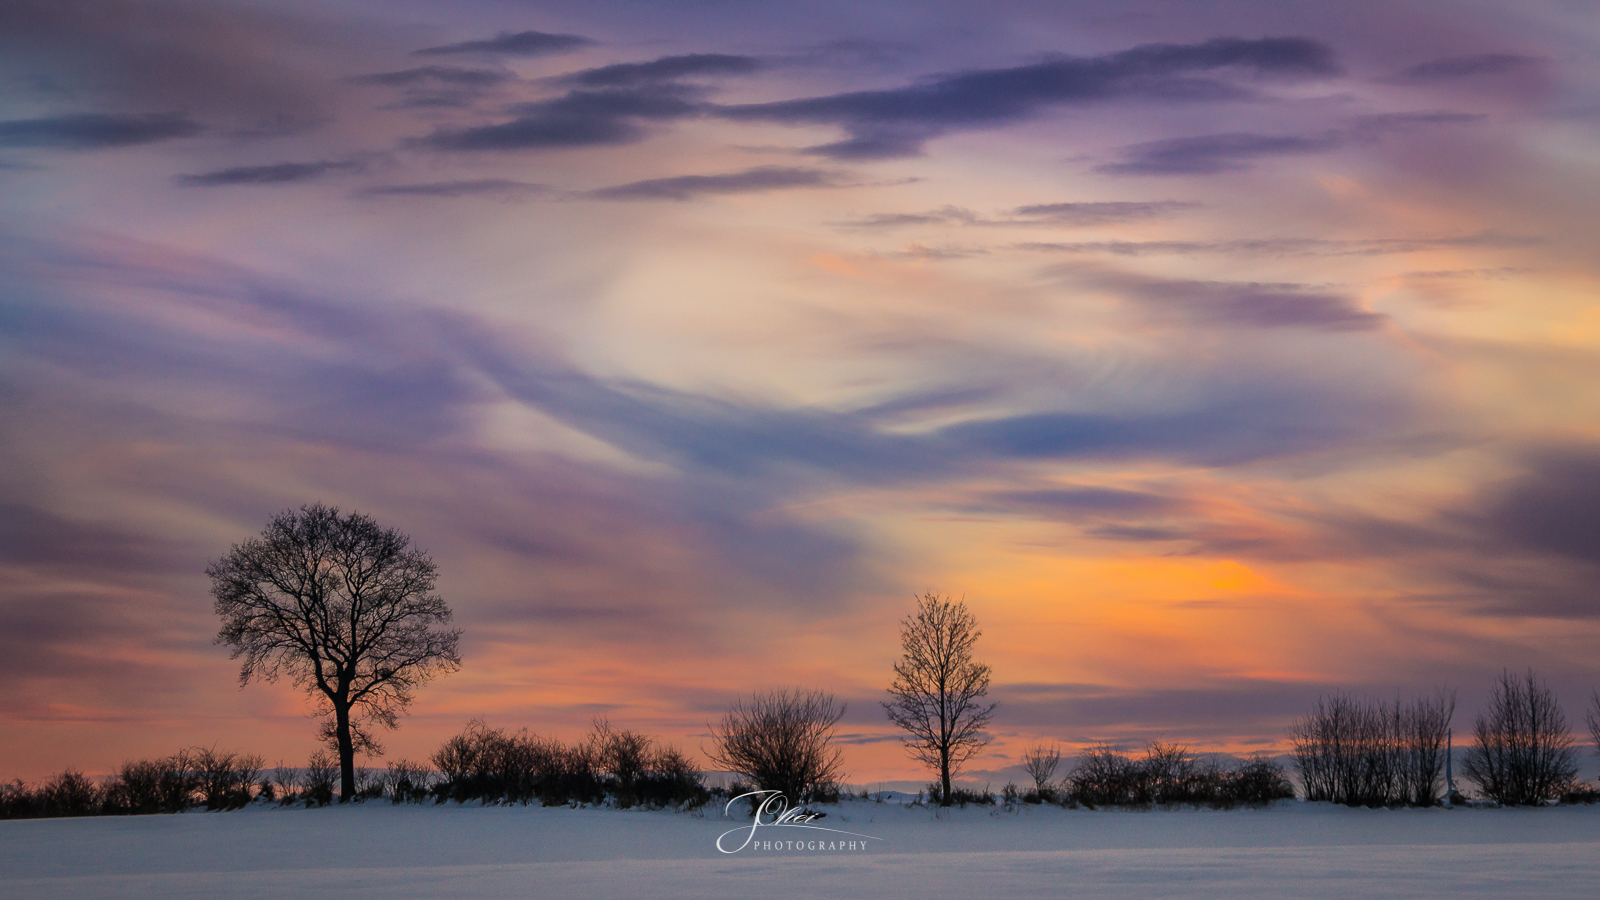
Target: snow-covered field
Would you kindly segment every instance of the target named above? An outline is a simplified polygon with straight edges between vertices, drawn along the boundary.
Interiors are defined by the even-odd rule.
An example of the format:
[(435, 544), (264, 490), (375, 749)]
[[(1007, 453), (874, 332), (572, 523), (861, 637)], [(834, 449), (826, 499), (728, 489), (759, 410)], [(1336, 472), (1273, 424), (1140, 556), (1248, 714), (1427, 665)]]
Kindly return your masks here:
[[(0, 822), (0, 896), (8, 898), (182, 897), (341, 898), (676, 898), (786, 896), (828, 897), (1277, 898), (1592, 898), (1600, 895), (1600, 806), (1525, 810), (1357, 810), (1290, 802), (1268, 810), (1099, 812), (1024, 807), (1014, 813), (975, 807), (944, 812), (858, 801), (844, 803), (815, 824), (879, 837), (856, 850), (745, 850), (729, 856), (714, 849), (717, 836), (741, 823), (718, 816), (618, 810), (392, 806), (386, 803), (313, 810), (259, 809), (209, 814)], [(831, 833), (767, 827), (757, 840), (840, 840)]]

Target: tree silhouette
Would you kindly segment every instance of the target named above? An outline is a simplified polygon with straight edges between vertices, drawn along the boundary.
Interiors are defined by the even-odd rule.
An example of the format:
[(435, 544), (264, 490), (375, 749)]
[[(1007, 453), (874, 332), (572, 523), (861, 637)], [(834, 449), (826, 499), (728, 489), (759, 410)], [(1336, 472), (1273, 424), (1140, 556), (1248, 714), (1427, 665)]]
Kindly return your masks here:
[(232, 647), (231, 659), (242, 659), (240, 687), (258, 676), (270, 682), (285, 673), (316, 702), (315, 712), (326, 716), (322, 737), (338, 750), (342, 802), (355, 795), (354, 750), (379, 751), (367, 726), (397, 727), (397, 716), (411, 703), (416, 686), (460, 666), (457, 648), (460, 631), (433, 628), (450, 620), (451, 609), (433, 593), (438, 568), (424, 552), (412, 548), (409, 537), (358, 513), (341, 516), (338, 509), (318, 503), (275, 515), (260, 536), (236, 545), (206, 569), (222, 626), (215, 641)]
[(755, 693), (748, 705), (738, 700), (719, 724), (708, 725), (714, 748), (707, 754), (712, 763), (751, 779), (759, 789), (780, 791), (787, 802), (797, 807), (833, 790), (841, 773), (842, 753), (832, 744), (834, 728), (845, 712), (845, 707), (824, 691), (805, 691), (798, 689)]
[(951, 776), (990, 741), (982, 732), (996, 706), (980, 702), (987, 694), (990, 678), (990, 667), (972, 660), (971, 650), (980, 634), (976, 620), (961, 601), (946, 600), (930, 592), (919, 599), (917, 611), (902, 622), (901, 638), (904, 656), (894, 664), (895, 678), (888, 691), (893, 699), (883, 704), (889, 719), (908, 733), (901, 739), (914, 758), (940, 773), (943, 805), (951, 803)]
[(1463, 769), (1487, 797), (1505, 805), (1538, 805), (1572, 788), (1579, 765), (1565, 715), (1552, 689), (1529, 669), (1524, 677), (1505, 671), (1491, 690), (1487, 709), (1478, 716), (1474, 731), (1475, 741), (1466, 754)]

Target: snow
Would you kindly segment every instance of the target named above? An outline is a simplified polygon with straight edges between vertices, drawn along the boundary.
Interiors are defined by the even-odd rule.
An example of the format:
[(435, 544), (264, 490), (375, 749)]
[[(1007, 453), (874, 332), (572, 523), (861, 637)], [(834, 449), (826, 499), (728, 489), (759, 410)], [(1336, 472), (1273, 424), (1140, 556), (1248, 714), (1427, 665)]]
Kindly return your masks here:
[[(943, 811), (853, 800), (831, 808), (814, 824), (878, 837), (855, 850), (717, 852), (714, 841), (742, 821), (707, 814), (529, 807), (393, 806), (385, 802), (314, 810), (261, 808), (225, 813), (0, 822), (0, 895), (9, 898), (345, 898), (691, 898), (780, 894), (831, 897), (1239, 898), (1248, 897), (1362, 898), (1593, 897), (1600, 882), (1600, 807), (1467, 810), (1363, 810), (1290, 802), (1265, 810), (1093, 811), (1024, 806), (1014, 812), (976, 807)], [(755, 840), (842, 839), (834, 834), (765, 827)]]

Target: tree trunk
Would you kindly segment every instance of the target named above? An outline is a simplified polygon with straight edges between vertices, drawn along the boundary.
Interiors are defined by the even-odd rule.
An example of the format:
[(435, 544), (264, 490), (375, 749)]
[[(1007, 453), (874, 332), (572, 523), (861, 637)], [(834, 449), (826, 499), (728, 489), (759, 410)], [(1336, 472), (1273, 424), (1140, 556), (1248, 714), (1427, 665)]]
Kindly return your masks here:
[(354, 751), (350, 723), (350, 706), (335, 703), (336, 737), (341, 768), (340, 803), (349, 802), (355, 795)]
[(949, 748), (941, 748), (941, 768), (942, 794), (941, 805), (946, 806), (951, 805), (951, 783), (949, 759)]

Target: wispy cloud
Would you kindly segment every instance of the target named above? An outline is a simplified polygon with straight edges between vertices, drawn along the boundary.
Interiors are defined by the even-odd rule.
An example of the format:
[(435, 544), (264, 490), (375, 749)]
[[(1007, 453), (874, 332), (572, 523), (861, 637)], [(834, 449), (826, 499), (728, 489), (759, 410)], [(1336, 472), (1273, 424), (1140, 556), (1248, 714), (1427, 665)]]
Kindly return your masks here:
[(697, 53), (664, 57), (641, 63), (620, 63), (576, 72), (559, 77), (558, 81), (591, 88), (628, 87), (698, 76), (725, 76), (750, 74), (764, 69), (764, 63), (755, 57), (733, 54)]
[(355, 193), (365, 196), (421, 197), (454, 198), (474, 196), (493, 196), (516, 199), (551, 193), (551, 189), (545, 185), (508, 179), (473, 179), (438, 182), (375, 185), (362, 188)]
[(1355, 332), (1375, 329), (1384, 323), (1385, 317), (1361, 308), (1352, 297), (1300, 284), (1194, 281), (1102, 273), (1089, 276), (1088, 281), (1136, 303), (1143, 315), (1153, 321), (1228, 328), (1298, 328), (1336, 332)]
[(515, 74), (504, 70), (431, 65), (374, 74), (352, 78), (351, 83), (400, 88), (403, 100), (395, 105), (401, 108), (468, 108), (496, 87), (516, 80)]
[(214, 187), (240, 185), (284, 185), (316, 180), (331, 172), (358, 171), (362, 168), (361, 162), (347, 161), (289, 162), (256, 166), (233, 167), (204, 173), (178, 176), (174, 179), (178, 185), (189, 187)]
[(109, 148), (146, 144), (193, 136), (202, 132), (202, 127), (183, 113), (167, 113), (136, 115), (85, 113), (27, 119), (0, 121), (0, 146), (81, 149)]
[(530, 57), (568, 52), (596, 44), (594, 40), (579, 35), (550, 33), (529, 30), (520, 32), (501, 32), (492, 38), (471, 40), (425, 48), (413, 51), (413, 55), (444, 55), (485, 54)]
[(837, 173), (817, 169), (796, 167), (762, 166), (737, 172), (711, 175), (689, 175), (643, 180), (590, 191), (587, 196), (610, 200), (662, 200), (685, 201), (701, 196), (765, 192), (778, 189), (832, 187), (839, 185)]
[(354, 83), (393, 86), (407, 86), (422, 83), (437, 83), (456, 86), (484, 87), (502, 83), (515, 77), (511, 73), (499, 70), (432, 65), (388, 72), (376, 73), (351, 79)]
[(1539, 58), (1524, 55), (1501, 53), (1491, 53), (1466, 56), (1450, 57), (1432, 60), (1415, 65), (1403, 70), (1394, 77), (1394, 81), (1419, 83), (1444, 81), (1481, 76), (1496, 76), (1526, 70), (1543, 62)]
[(1197, 44), (1152, 44), (1098, 57), (1068, 57), (1030, 65), (935, 76), (920, 84), (894, 89), (852, 92), (801, 99), (722, 107), (719, 113), (730, 118), (798, 124), (835, 124), (847, 130), (847, 140), (811, 148), (811, 152), (838, 158), (889, 158), (920, 154), (925, 141), (951, 131), (991, 127), (1024, 120), (1051, 106), (1100, 102), (1115, 99), (1140, 99), (1185, 103), (1240, 99), (1254, 95), (1254, 90), (1235, 82), (1199, 74), (1235, 69), (1257, 77), (1302, 78), (1330, 77), (1342, 71), (1329, 46), (1307, 38), (1219, 38)]
[(631, 88), (573, 91), (561, 97), (522, 105), (516, 118), (496, 124), (458, 128), (442, 128), (412, 143), (418, 146), (451, 151), (500, 151), (631, 144), (643, 139), (647, 133), (641, 122), (663, 121), (700, 115), (702, 110), (697, 91), (670, 84)]
[(931, 224), (965, 226), (1032, 227), (1089, 227), (1157, 218), (1199, 207), (1198, 203), (1175, 201), (1082, 201), (1035, 204), (1018, 207), (996, 217), (985, 217), (972, 210), (954, 206), (948, 206), (920, 213), (882, 213), (840, 223), (841, 227), (853, 230), (881, 230)]
[(1166, 240), (1138, 241), (1025, 242), (1013, 245), (1019, 249), (1071, 253), (1104, 253), (1121, 256), (1212, 253), (1234, 255), (1287, 256), (1373, 256), (1414, 253), (1444, 248), (1502, 247), (1509, 248), (1538, 246), (1543, 238), (1483, 232), (1469, 235), (1342, 239), (1294, 237), (1250, 238), (1203, 241)]
[(1246, 171), (1258, 160), (1266, 158), (1320, 154), (1339, 149), (1353, 142), (1374, 141), (1385, 135), (1444, 125), (1460, 125), (1481, 122), (1485, 117), (1481, 114), (1446, 111), (1425, 111), (1370, 115), (1357, 118), (1348, 128), (1328, 130), (1308, 135), (1275, 135), (1248, 133), (1228, 133), (1169, 139), (1140, 143), (1122, 148), (1123, 160), (1098, 166), (1097, 171), (1112, 175), (1207, 175)]
[(1247, 170), (1255, 160), (1266, 157), (1325, 153), (1343, 145), (1347, 137), (1341, 132), (1326, 132), (1318, 135), (1267, 135), (1242, 133), (1220, 134), (1146, 142), (1125, 147), (1122, 161), (1100, 165), (1097, 171), (1115, 175), (1175, 175), (1214, 174)]

